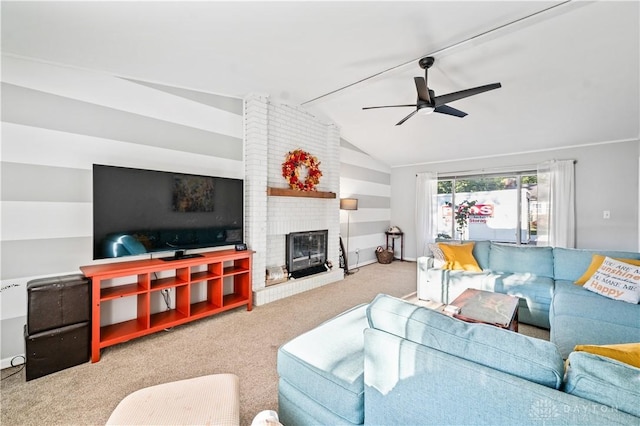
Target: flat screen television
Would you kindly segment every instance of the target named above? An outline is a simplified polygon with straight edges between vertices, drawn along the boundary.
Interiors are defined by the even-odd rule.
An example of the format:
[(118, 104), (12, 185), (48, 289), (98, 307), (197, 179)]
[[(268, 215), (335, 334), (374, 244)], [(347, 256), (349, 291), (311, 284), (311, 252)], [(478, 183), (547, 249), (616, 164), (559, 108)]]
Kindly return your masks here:
[(244, 181), (239, 179), (93, 164), (93, 259), (117, 258), (125, 256), (172, 252), (172, 256), (160, 257), (167, 260), (194, 256), (198, 253), (187, 254), (186, 250), (237, 244), (243, 242), (244, 194)]

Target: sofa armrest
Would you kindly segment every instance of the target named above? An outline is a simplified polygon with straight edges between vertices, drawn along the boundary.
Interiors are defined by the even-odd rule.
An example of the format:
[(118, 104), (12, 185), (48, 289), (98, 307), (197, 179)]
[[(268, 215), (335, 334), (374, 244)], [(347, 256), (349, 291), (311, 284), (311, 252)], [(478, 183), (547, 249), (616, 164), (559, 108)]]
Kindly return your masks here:
[(614, 407), (618, 410), (640, 417), (640, 386), (640, 368), (602, 356), (585, 352), (572, 352), (569, 356), (565, 387), (565, 392), (602, 404)]
[(445, 303), (446, 295), (446, 287), (448, 280), (448, 271), (446, 270), (434, 267), (434, 257), (423, 256), (417, 259), (417, 297), (421, 300), (429, 300), (440, 303)]

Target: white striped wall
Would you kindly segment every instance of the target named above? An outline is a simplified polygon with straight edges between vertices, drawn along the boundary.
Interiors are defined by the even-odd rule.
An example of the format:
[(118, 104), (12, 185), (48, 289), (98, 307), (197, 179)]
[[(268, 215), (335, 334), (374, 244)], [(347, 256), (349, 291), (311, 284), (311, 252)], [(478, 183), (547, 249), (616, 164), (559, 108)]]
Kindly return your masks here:
[(212, 108), (208, 105), (200, 103), (143, 85), (107, 74), (96, 73), (8, 56), (3, 56), (2, 71), (2, 82), (33, 89), (67, 98), (109, 107), (122, 111), (223, 134), (242, 139), (242, 116), (231, 112)]
[[(27, 284), (32, 279), (67, 274), (79, 273), (80, 266), (92, 263), (92, 167), (93, 163), (238, 178), (245, 178), (243, 142), (243, 100), (122, 78), (112, 75), (2, 55), (2, 143), (0, 151), (0, 279), (2, 290), (0, 294), (1, 354), (2, 367), (7, 367), (14, 356), (24, 353), (23, 326), (26, 322)], [(390, 226), (390, 169), (342, 139), (339, 153), (318, 154), (339, 157), (340, 170), (334, 170), (323, 179), (323, 190), (333, 190), (332, 179), (339, 175), (340, 197), (359, 198), (359, 210), (351, 212), (349, 220), (351, 268), (376, 261), (374, 249), (385, 242), (384, 231)], [(340, 234), (346, 239), (347, 212), (340, 212)], [(359, 259), (354, 253), (359, 248)]]
[[(87, 166), (95, 163), (119, 165), (125, 167), (137, 167), (143, 162), (146, 168), (196, 174), (214, 173), (220, 176), (242, 178), (242, 160), (214, 157), (208, 155), (143, 145), (121, 141), (34, 127), (26, 125), (2, 122), (2, 161), (16, 163), (90, 170)], [(9, 141), (21, 141), (18, 145)]]
[(374, 159), (347, 141), (342, 138), (340, 152), (341, 169), (340, 178), (340, 198), (358, 198), (358, 211), (340, 211), (340, 231), (343, 242), (348, 253), (349, 266), (351, 269), (377, 261), (375, 250), (378, 246), (386, 247), (386, 240), (385, 231), (390, 227), (391, 171), (390, 167)]
[(27, 308), (26, 284), (32, 279), (80, 272), (78, 267), (92, 263), (92, 167), (93, 163), (238, 178), (244, 178), (243, 141), (243, 100), (121, 78), (117, 76), (2, 55), (2, 143), (0, 151), (1, 194), (0, 199), (0, 275), (2, 290), (0, 294), (1, 350), (2, 368), (7, 367), (14, 356), (24, 353), (23, 326), (26, 322)]

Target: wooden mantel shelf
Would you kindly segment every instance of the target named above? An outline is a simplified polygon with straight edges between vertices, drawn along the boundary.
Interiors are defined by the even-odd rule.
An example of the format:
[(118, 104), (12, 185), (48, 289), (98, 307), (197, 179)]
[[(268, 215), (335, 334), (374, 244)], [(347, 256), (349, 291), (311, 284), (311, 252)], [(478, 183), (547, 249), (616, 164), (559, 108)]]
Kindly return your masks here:
[(321, 198), (332, 199), (336, 198), (336, 193), (332, 192), (316, 191), (303, 191), (295, 190), (287, 188), (281, 188), (267, 187), (267, 195), (272, 196), (304, 197), (311, 198)]

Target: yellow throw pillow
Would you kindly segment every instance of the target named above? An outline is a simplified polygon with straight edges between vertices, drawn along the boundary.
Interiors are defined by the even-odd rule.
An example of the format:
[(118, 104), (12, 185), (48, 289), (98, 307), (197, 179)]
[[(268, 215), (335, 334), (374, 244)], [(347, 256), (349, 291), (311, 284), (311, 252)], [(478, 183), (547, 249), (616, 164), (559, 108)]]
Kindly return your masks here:
[[(603, 262), (606, 256), (602, 255), (594, 254), (590, 265), (583, 275), (575, 281), (575, 284), (580, 285), (584, 285), (599, 268)], [(632, 264), (633, 265), (640, 266), (640, 260), (636, 259), (632, 259), (614, 258), (614, 260), (620, 261), (626, 263)]]
[(454, 244), (438, 243), (438, 245), (444, 254), (446, 263), (443, 268), (451, 270), (463, 270), (468, 271), (481, 272), (481, 269), (478, 264), (472, 253), (474, 246), (474, 242), (461, 244)]
[(575, 346), (574, 351), (582, 351), (606, 357), (640, 368), (640, 343), (625, 343), (627, 344), (605, 345), (579, 345)]

